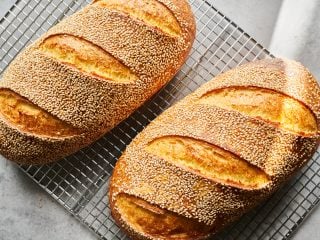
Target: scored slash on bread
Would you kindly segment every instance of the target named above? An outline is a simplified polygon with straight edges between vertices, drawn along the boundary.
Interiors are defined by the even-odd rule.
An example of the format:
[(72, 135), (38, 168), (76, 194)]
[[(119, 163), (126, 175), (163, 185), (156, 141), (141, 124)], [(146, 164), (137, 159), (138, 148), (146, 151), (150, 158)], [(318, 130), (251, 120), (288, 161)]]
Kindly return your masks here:
[(84, 72), (119, 83), (130, 83), (138, 80), (138, 77), (120, 62), (105, 51), (97, 46), (83, 39), (65, 34), (58, 35), (53, 35), (47, 38), (41, 43), (40, 48), (44, 53), (57, 60), (75, 67)]
[(313, 134), (317, 133), (317, 123), (314, 115), (310, 109), (301, 102), (286, 95), (273, 90), (256, 87), (229, 87), (217, 89), (202, 96), (198, 103), (213, 105), (229, 110), (235, 110), (252, 117), (261, 119), (289, 131), (304, 135)]
[(69, 137), (73, 135), (82, 134), (79, 130), (65, 123), (51, 115), (34, 105), (29, 101), (25, 99), (13, 92), (9, 90), (5, 89), (0, 89), (0, 111), (3, 117), (23, 131), (27, 132), (31, 132), (35, 134), (40, 135), (55, 137)]
[[(25, 104), (8, 111), (4, 108), (0, 108), (0, 153), (9, 159), (22, 164), (42, 164), (54, 161), (71, 154), (93, 142), (130, 115), (135, 110), (154, 94), (175, 75), (186, 59), (195, 37), (195, 22), (191, 9), (186, 0), (143, 0), (109, 1), (97, 0), (78, 12), (64, 19), (21, 53), (16, 58), (7, 68), (0, 83), (0, 88), (10, 91), (12, 95), (2, 95), (0, 104), (6, 104), (12, 100), (19, 102), (22, 98)], [(53, 134), (65, 132), (67, 126), (75, 130), (68, 134)], [(43, 127), (50, 125), (50, 130), (46, 131)], [(19, 118), (27, 117), (28, 121)]]
[[(155, 0), (134, 1), (120, 0), (95, 0), (99, 5), (106, 7), (111, 10), (119, 11), (128, 15), (141, 21), (145, 24), (158, 28), (166, 33), (175, 37), (179, 36), (181, 34), (182, 30), (176, 18), (169, 8), (165, 5), (171, 3), (168, 1), (163, 1), (163, 2)], [(180, 6), (177, 5), (173, 7), (185, 7), (183, 2)], [(174, 3), (177, 4), (177, 2)]]
[[(297, 62), (281, 59), (267, 59), (246, 64), (221, 74), (164, 112), (152, 122), (133, 140), (117, 163), (111, 179), (109, 194), (112, 214), (120, 226), (134, 239), (204, 239), (218, 232), (271, 195), (309, 160), (315, 152), (319, 143), (320, 105), (320, 89), (317, 82), (308, 70)], [(177, 222), (186, 221), (187, 229), (172, 223), (168, 231), (157, 231), (169, 221), (166, 217), (174, 215)], [(154, 212), (147, 204), (164, 211)], [(197, 227), (203, 231), (197, 231)]]
[(218, 181), (231, 186), (251, 189), (256, 188), (260, 188), (268, 184), (269, 180), (268, 175), (258, 168), (244, 160), (220, 148), (203, 141), (200, 141), (192, 138), (177, 136), (164, 136), (156, 139), (149, 143), (146, 149), (146, 151), (160, 158), (166, 159), (169, 162), (187, 170), (191, 169), (205, 177), (214, 181)]

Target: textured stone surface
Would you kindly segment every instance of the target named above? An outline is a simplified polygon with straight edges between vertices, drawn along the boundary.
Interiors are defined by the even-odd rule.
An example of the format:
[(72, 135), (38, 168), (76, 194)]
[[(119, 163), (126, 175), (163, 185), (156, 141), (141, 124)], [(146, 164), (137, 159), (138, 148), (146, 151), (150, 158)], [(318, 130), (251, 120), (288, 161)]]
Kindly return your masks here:
[(0, 212), (1, 216), (0, 221), (0, 240), (44, 240), (42, 239), (76, 240), (80, 239), (85, 240), (97, 239), (94, 235), (68, 213), (54, 200), (21, 171), (20, 171), (16, 165), (6, 160), (0, 156)]

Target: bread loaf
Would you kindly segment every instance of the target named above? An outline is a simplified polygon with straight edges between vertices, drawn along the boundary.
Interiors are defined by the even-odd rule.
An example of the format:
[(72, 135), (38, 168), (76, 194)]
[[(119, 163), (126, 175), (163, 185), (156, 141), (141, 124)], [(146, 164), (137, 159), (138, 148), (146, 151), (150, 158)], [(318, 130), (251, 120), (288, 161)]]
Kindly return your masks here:
[(186, 0), (97, 0), (80, 11), (64, 20), (52, 28), (38, 40), (22, 52), (7, 68), (0, 83), (0, 153), (9, 159), (24, 164), (40, 164), (47, 163), (68, 155), (93, 142), (128, 116), (172, 78), (184, 62), (195, 38), (195, 22), (189, 5)]
[(279, 59), (257, 61), (246, 64), (221, 74), (175, 105), (167, 110), (157, 118), (133, 140), (117, 163), (111, 181), (109, 196), (113, 218), (133, 239), (204, 239), (216, 233), (264, 200), (274, 192), (312, 157), (317, 148), (319, 140), (320, 90), (317, 82), (307, 69), (297, 62)]

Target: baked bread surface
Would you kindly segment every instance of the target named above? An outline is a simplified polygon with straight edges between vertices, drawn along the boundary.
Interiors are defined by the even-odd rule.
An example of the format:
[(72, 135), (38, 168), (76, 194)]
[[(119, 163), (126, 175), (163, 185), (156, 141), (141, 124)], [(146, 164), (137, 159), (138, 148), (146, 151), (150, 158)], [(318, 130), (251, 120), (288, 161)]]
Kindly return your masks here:
[(191, 48), (195, 35), (195, 21), (189, 5), (186, 0), (97, 0), (80, 11), (68, 17), (55, 26), (17, 56), (7, 69), (0, 84), (0, 104), (5, 107), (0, 108), (0, 153), (9, 159), (24, 164), (43, 164), (57, 160), (74, 152), (96, 140), (127, 117), (155, 93), (174, 76), (184, 62)]
[[(317, 82), (308, 70), (299, 63), (290, 60), (278, 59), (269, 59), (249, 63), (223, 73), (160, 115), (133, 140), (117, 163), (110, 184), (109, 197), (112, 213), (117, 223), (134, 239), (205, 239), (216, 233), (270, 196), (274, 192), (311, 158), (318, 146), (319, 138), (320, 89)], [(167, 231), (162, 230), (164, 225)]]

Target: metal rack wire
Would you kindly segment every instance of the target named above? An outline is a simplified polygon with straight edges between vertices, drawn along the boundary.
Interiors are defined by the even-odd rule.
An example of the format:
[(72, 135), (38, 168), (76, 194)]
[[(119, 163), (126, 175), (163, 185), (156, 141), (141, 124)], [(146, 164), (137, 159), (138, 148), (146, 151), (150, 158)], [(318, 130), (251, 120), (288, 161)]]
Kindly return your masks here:
[[(73, 155), (57, 163), (43, 166), (20, 167), (27, 174), (64, 207), (103, 239), (126, 239), (126, 237), (115, 224), (111, 217), (106, 194), (109, 178), (115, 163), (128, 143), (153, 119), (168, 107), (220, 73), (248, 61), (272, 57), (272, 55), (235, 24), (212, 6), (213, 1), (195, 0), (190, 0), (197, 22), (197, 37), (190, 56), (186, 63), (172, 81), (154, 97), (131, 116), (97, 142)], [(226, 231), (219, 235), (216, 239), (288, 239), (292, 233), (320, 200), (320, 164), (318, 151), (306, 167), (270, 199), (248, 214)], [(19, 51), (64, 17), (74, 12), (87, 4), (90, 0), (30, 0), (18, 0), (15, 4), (0, 22), (0, 73), (2, 73)]]

